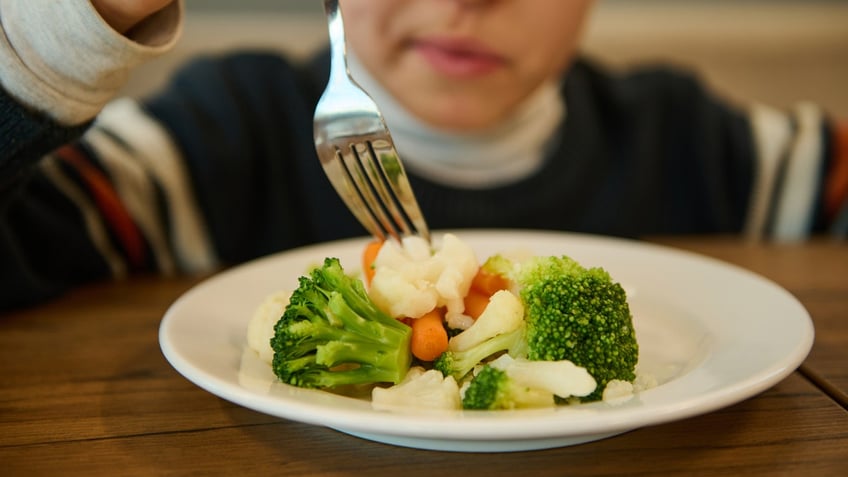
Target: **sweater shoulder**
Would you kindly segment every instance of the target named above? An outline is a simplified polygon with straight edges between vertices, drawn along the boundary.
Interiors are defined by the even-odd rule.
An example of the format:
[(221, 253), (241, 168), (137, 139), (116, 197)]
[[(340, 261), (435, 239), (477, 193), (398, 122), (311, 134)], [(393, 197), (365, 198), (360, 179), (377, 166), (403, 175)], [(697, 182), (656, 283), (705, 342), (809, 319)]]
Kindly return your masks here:
[(615, 69), (591, 58), (580, 58), (573, 66), (566, 79), (563, 91), (572, 102), (578, 96), (589, 97), (599, 105), (620, 110), (635, 111), (678, 110), (698, 107), (708, 104), (714, 108), (733, 115), (740, 114), (742, 107), (720, 96), (706, 86), (702, 78), (694, 71), (682, 67), (663, 64), (646, 64), (624, 69)]

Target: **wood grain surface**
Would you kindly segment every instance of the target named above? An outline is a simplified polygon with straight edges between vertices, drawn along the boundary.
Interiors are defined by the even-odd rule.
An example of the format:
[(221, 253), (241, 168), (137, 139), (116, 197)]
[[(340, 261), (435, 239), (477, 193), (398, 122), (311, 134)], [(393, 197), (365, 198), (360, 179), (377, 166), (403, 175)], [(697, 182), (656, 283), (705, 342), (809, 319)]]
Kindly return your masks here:
[(812, 352), (798, 372), (758, 396), (716, 412), (676, 422), (641, 429), (597, 442), (543, 451), (491, 454), (449, 453), (402, 448), (362, 440), (328, 429), (279, 419), (239, 407), (203, 391), (176, 373), (163, 358), (158, 345), (158, 324), (169, 305), (203, 277), (182, 278), (135, 277), (127, 281), (86, 286), (43, 306), (7, 313), (0, 318), (0, 475), (294, 475), (313, 476), (336, 475), (476, 475), (499, 476), (532, 475), (651, 475), (848, 476), (848, 369), (848, 247), (822, 240), (796, 245), (754, 245), (730, 239), (655, 239), (659, 243), (695, 251), (743, 266), (780, 284), (794, 294), (812, 314), (817, 334)]

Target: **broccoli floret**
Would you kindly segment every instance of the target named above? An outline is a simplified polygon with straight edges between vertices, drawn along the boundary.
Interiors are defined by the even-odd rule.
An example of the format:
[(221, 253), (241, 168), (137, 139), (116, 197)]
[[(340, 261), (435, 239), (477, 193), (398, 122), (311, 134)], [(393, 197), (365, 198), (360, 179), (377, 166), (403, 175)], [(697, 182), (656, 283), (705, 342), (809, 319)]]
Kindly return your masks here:
[(474, 367), (485, 360), (502, 352), (506, 352), (514, 356), (524, 355), (525, 345), (525, 328), (523, 324), (517, 328), (509, 332), (496, 335), (469, 348), (462, 351), (456, 351), (448, 350), (442, 353), (433, 363), (433, 368), (442, 372), (443, 376), (452, 376), (458, 381), (462, 380)]
[(410, 368), (412, 359), (410, 348), (411, 328), (380, 310), (369, 298), (362, 281), (345, 273), (338, 259), (327, 258), (321, 267), (313, 269), (309, 275), (300, 278), (298, 288), (293, 291), (288, 306), (275, 326), (271, 346), (274, 352), (272, 368), (281, 381), (298, 387), (321, 388), (332, 388), (337, 386), (401, 382)]
[(524, 359), (514, 359), (508, 355), (504, 355), (483, 366), (470, 382), (463, 396), (462, 405), (463, 409), (486, 409), (490, 410), (548, 406), (554, 405), (557, 399), (565, 399), (574, 396), (584, 396), (594, 391), (596, 382), (585, 368), (579, 367), (568, 361), (532, 361)]
[(558, 361), (567, 360), (587, 369), (597, 382), (597, 389), (583, 400), (591, 401), (600, 399), (606, 383), (614, 379), (629, 381), (635, 380), (635, 368), (638, 358), (638, 346), (625, 291), (601, 268), (585, 268), (567, 256), (536, 257), (517, 263), (497, 254), (483, 265), (489, 272), (498, 273), (509, 279), (525, 308), (527, 358), (531, 360)]
[(554, 405), (554, 395), (550, 392), (531, 388), (518, 384), (508, 376), (506, 372), (486, 364), (472, 380), (465, 392), (462, 399), (462, 408), (472, 410), (490, 410), (509, 409), (529, 407), (542, 407)]

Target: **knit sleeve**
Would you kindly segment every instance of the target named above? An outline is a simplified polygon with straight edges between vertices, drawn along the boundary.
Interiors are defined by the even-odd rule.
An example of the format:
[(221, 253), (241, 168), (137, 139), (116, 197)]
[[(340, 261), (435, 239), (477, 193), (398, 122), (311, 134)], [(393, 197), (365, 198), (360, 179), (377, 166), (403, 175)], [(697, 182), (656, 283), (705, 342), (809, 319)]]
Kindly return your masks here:
[(150, 17), (136, 28), (131, 39), (111, 29), (100, 17), (88, 1), (55, 2), (42, 0), (22, 2), (14, 0), (0, 0), (0, 119), (0, 192), (18, 180), (45, 154), (80, 135), (96, 115), (122, 84), (130, 67), (170, 49), (181, 31), (182, 0), (176, 2)]
[[(143, 271), (167, 274), (208, 271), (218, 264), (210, 245), (203, 218), (199, 213), (181, 156), (165, 129), (130, 99), (111, 102), (78, 140), (66, 143), (63, 136), (73, 133), (69, 128), (39, 127), (39, 121), (49, 121), (32, 116), (33, 127), (24, 130), (21, 120), (14, 123), (13, 137), (54, 134), (58, 147), (32, 162), (19, 159), (37, 155), (24, 153), (4, 162), (0, 176), (6, 185), (0, 192), (0, 250), (0, 310), (44, 301), (84, 282), (122, 277)], [(8, 99), (0, 104), (16, 106)], [(26, 110), (12, 109), (24, 115)]]
[(171, 271), (180, 265), (163, 228), (171, 218), (162, 212), (157, 173), (139, 168), (135, 157), (104, 145), (102, 127), (91, 127), (94, 118), (122, 85), (130, 68), (170, 49), (180, 33), (183, 3), (179, 0), (143, 21), (127, 37), (114, 31), (101, 19), (89, 1), (0, 0), (0, 264), (0, 309), (42, 301), (77, 283), (104, 277), (118, 277), (136, 269)]
[(3, 197), (7, 194), (14, 184), (18, 183), (39, 158), (61, 144), (68, 142), (82, 134), (88, 123), (72, 127), (64, 127), (51, 119), (33, 112), (19, 103), (0, 88), (0, 206), (4, 202)]

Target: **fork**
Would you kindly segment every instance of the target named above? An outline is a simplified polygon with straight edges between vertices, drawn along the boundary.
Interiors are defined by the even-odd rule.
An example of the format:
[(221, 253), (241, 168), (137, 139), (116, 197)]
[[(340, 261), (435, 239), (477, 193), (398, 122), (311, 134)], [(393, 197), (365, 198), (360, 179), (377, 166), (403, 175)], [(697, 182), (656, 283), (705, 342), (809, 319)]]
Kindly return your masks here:
[(357, 219), (371, 234), (380, 240), (393, 238), (399, 241), (405, 236), (416, 235), (430, 241), (429, 229), (415, 197), (383, 117), (374, 101), (350, 76), (347, 61), (343, 22), (337, 0), (324, 0), (324, 8), (327, 15), (331, 53), (331, 64), (329, 81), (315, 109), (313, 126), (316, 151), (322, 166), (334, 188)]

